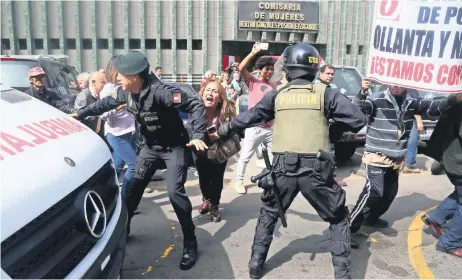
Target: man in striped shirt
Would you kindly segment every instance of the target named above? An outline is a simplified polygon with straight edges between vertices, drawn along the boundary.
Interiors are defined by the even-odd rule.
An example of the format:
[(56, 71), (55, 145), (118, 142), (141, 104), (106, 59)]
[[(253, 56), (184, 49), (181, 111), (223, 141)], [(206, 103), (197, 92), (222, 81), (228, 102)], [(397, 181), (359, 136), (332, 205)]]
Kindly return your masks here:
[(458, 103), (462, 102), (462, 93), (449, 95), (446, 99), (436, 101), (408, 95), (405, 88), (391, 85), (384, 91), (367, 95), (371, 83), (363, 79), (362, 90), (354, 97), (353, 102), (361, 108), (368, 118), (366, 141), (364, 153), (362, 160), (366, 167), (366, 184), (351, 214), (351, 230), (354, 235), (362, 225), (373, 226), (383, 228), (388, 227), (388, 222), (379, 218), (388, 210), (398, 191), (399, 170), (405, 158), (409, 136), (413, 125), (414, 115), (422, 115), (439, 116)]

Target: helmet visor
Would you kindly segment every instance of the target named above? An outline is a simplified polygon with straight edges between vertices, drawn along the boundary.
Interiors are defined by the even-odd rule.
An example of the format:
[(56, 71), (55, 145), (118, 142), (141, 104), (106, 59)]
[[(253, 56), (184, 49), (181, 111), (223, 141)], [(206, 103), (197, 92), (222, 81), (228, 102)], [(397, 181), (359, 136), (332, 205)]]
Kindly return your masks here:
[(281, 55), (277, 60), (274, 65), (274, 70), (273, 75), (270, 81), (273, 83), (276, 83), (281, 81), (282, 79), (282, 75), (284, 63), (285, 53), (286, 52), (284, 49), (284, 51)]

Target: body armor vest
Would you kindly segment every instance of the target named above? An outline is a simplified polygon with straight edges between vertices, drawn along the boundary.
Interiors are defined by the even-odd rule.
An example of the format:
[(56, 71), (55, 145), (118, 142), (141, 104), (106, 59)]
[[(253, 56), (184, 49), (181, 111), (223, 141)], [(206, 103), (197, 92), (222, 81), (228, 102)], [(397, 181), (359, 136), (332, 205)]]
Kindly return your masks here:
[(325, 104), (324, 99), (326, 84), (320, 84), (298, 85), (281, 85), (277, 88), (278, 92), (275, 101), (275, 117), (273, 138), (272, 153), (278, 153), (293, 152), (301, 154), (315, 154), (320, 150), (329, 151), (329, 126), (324, 111)]

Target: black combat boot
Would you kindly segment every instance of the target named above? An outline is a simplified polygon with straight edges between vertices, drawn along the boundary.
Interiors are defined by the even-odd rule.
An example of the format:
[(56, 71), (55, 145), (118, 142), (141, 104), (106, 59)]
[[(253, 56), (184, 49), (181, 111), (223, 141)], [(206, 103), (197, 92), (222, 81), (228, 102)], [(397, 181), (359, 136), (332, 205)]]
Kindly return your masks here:
[(126, 235), (127, 240), (128, 238), (128, 237), (130, 234), (130, 228), (132, 217), (128, 217), (127, 222)]
[(198, 246), (197, 241), (195, 235), (192, 239), (191, 237), (188, 238), (185, 236), (184, 246), (182, 258), (180, 264), (180, 269), (183, 270), (188, 270), (192, 268), (195, 265), (198, 254)]
[(365, 220), (363, 223), (363, 225), (371, 227), (380, 228), (387, 228), (389, 227), (389, 223), (385, 220), (381, 219), (377, 219), (373, 221), (369, 221)]
[(266, 260), (266, 253), (254, 252), (252, 252), (251, 258), (249, 262), (249, 275), (250, 279), (260, 279), (263, 275), (263, 267)]

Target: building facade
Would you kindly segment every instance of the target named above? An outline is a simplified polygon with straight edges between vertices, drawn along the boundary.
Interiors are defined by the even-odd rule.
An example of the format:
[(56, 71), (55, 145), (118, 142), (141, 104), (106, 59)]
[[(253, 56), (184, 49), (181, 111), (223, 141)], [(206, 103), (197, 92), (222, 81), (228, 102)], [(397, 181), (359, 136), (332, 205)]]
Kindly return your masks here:
[[(316, 46), (327, 63), (356, 66), (363, 70), (366, 68), (374, 1), (354, 1), (318, 0), (319, 12), (319, 31), (306, 33), (299, 32), (239, 30), (239, 1), (231, 0), (198, 1), (194, 0), (166, 1), (60, 1), (1, 1), (1, 32), (2, 54), (6, 51), (10, 54), (64, 54), (69, 56), (68, 63), (76, 67), (77, 71), (93, 71), (105, 67), (111, 56), (124, 53), (130, 50), (139, 50), (145, 53), (152, 67), (162, 66), (167, 80), (191, 82), (196, 83), (207, 70), (221, 71), (229, 57), (244, 57), (251, 49), (254, 41), (266, 41), (270, 44), (269, 52), (277, 56), (291, 40), (310, 43)], [(289, 1), (296, 4), (305, 1)]]

